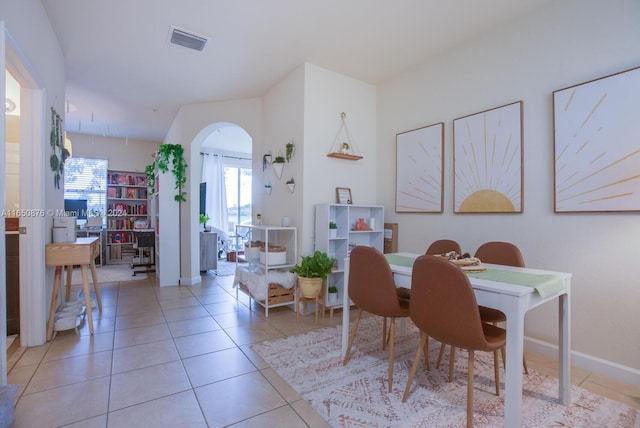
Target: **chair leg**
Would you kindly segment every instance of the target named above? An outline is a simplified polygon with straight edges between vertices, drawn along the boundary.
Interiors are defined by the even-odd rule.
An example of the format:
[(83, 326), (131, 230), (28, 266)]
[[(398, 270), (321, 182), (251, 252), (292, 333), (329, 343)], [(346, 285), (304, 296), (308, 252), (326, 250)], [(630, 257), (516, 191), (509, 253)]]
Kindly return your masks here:
[(500, 349), (500, 350), (502, 357), (503, 363), (503, 367), (506, 371), (506, 348), (504, 347)]
[(499, 361), (499, 351), (495, 349), (494, 354), (494, 375), (495, 381), (496, 395), (499, 396), (500, 394), (500, 390)]
[(473, 400), (474, 390), (473, 386), (474, 382), (474, 351), (469, 349), (468, 354), (468, 378), (467, 401), (467, 427), (473, 427)]
[(410, 387), (412, 383), (415, 376), (423, 348), (425, 344), (428, 339), (428, 337), (425, 332), (421, 332), (421, 340), (417, 350), (413, 365), (412, 366), (402, 400), (402, 402), (406, 402), (409, 393)]
[(385, 317), (383, 317), (383, 325), (382, 344), (382, 350), (385, 350), (387, 340), (387, 332), (386, 334), (387, 326), (387, 318)]
[(423, 353), (425, 357), (425, 362), (427, 370), (428, 371), (430, 371), (431, 370), (429, 358), (429, 338), (427, 335), (424, 346)]
[(449, 382), (452, 382), (453, 376), (454, 367), (455, 353), (455, 347), (453, 346), (451, 346), (450, 354), (449, 369)]
[(523, 353), (523, 366), (525, 374), (529, 374), (527, 366), (526, 360)]
[(394, 353), (395, 331), (395, 318), (391, 317), (390, 320), (390, 330), (389, 335), (390, 333), (389, 348), (389, 365), (388, 386), (388, 392), (392, 391), (393, 376), (394, 360)]
[(436, 368), (438, 369), (440, 366), (441, 361), (444, 355), (446, 349), (446, 345), (443, 343), (441, 343), (440, 351), (438, 356)]
[(354, 322), (353, 330), (350, 337), (346, 353), (343, 361), (343, 365), (346, 365), (350, 356), (351, 349), (355, 338), (356, 333), (363, 310), (360, 308), (357, 316)]

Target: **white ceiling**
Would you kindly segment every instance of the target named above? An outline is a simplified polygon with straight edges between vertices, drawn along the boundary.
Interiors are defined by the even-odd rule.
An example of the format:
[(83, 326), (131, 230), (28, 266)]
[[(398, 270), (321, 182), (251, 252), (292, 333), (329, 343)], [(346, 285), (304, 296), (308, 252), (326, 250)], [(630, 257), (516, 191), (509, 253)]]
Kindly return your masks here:
[[(67, 102), (66, 127), (68, 132), (157, 141), (163, 140), (180, 106), (187, 104), (262, 96), (266, 91), (302, 63), (308, 62), (376, 85), (406, 69), (467, 40), (490, 27), (529, 12), (551, 0), (321, 0), (41, 0), (61, 45), (65, 57)], [(203, 53), (169, 44), (168, 37), (170, 25), (210, 37), (210, 43)]]

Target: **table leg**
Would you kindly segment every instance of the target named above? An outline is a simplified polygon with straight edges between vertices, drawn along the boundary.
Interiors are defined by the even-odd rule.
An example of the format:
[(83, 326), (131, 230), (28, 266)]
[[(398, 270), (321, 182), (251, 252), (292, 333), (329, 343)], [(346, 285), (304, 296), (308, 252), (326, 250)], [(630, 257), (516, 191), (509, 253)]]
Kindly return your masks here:
[(343, 295), (343, 300), (342, 331), (342, 339), (341, 354), (343, 359), (346, 355), (348, 344), (349, 334), (350, 312), (350, 301), (348, 291), (349, 265), (349, 258), (345, 258), (345, 263)]
[(72, 277), (73, 265), (67, 265), (66, 268), (66, 284), (65, 301), (68, 302), (70, 301), (70, 293), (71, 289)]
[(525, 308), (518, 303), (517, 305), (521, 310), (515, 309), (506, 313), (507, 317), (506, 328), (507, 333), (506, 342), (506, 359), (505, 382), (505, 410), (504, 427), (521, 427), (522, 391), (523, 382), (522, 375), (523, 347), (524, 335), (524, 320)]
[(559, 398), (561, 403), (566, 406), (570, 404), (570, 369), (571, 365), (570, 360), (570, 306), (569, 291), (567, 286), (567, 293), (559, 296), (559, 363)]
[(50, 341), (52, 338), (58, 297), (61, 282), (62, 270), (62, 266), (56, 266), (55, 269), (54, 281), (51, 300), (49, 317), (47, 331), (47, 341)]
[(94, 334), (94, 329), (92, 315), (91, 301), (90, 296), (90, 292), (86, 268), (86, 265), (81, 265), (81, 270), (83, 286), (83, 290), (85, 298), (86, 315), (89, 327), (90, 334)]
[(96, 297), (98, 309), (101, 311), (102, 309), (101, 298), (99, 290), (99, 286), (97, 278), (97, 275), (95, 267), (95, 260), (92, 260), (90, 264), (90, 268), (92, 276), (92, 279)]

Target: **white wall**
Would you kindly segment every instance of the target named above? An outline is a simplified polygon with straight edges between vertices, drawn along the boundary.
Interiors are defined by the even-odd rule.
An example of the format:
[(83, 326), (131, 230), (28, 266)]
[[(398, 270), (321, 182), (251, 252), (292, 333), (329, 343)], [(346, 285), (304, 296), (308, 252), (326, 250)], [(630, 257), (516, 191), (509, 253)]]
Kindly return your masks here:
[[(302, 204), (304, 189), (304, 184), (302, 174), (304, 160), (303, 156), (306, 144), (304, 137), (304, 96), (305, 66), (301, 65), (294, 70), (265, 94), (263, 101), (264, 118), (263, 123), (263, 144), (259, 151), (254, 152), (254, 159), (262, 160), (264, 154), (271, 152), (273, 160), (277, 155), (285, 156), (287, 142), (293, 142), (296, 147), (293, 158), (289, 163), (285, 163), (282, 175), (278, 180), (273, 167), (269, 165), (262, 173), (262, 165), (254, 171), (254, 177), (259, 177), (259, 182), (253, 184), (258, 188), (262, 188), (260, 194), (261, 202), (254, 207), (254, 213), (260, 213), (263, 217), (263, 224), (280, 225), (282, 216), (289, 216), (291, 220), (291, 225), (298, 227), (298, 243), (300, 243), (300, 236), (304, 221), (302, 214)], [(291, 193), (285, 183), (293, 177), (296, 184), (295, 191)], [(266, 183), (272, 184), (272, 191), (269, 196), (263, 189)]]
[[(303, 253), (309, 253), (313, 248), (315, 205), (322, 203), (336, 203), (336, 187), (351, 187), (354, 204), (376, 204), (376, 90), (375, 86), (363, 82), (307, 63), (306, 69), (304, 111), (304, 181), (303, 206), (305, 226), (301, 233)], [(341, 128), (343, 111), (346, 115), (346, 124), (352, 139), (352, 144), (363, 159), (355, 161), (327, 157)], [(346, 134), (340, 132), (340, 137), (344, 138)]]
[(145, 171), (145, 167), (153, 162), (152, 154), (158, 150), (159, 143), (155, 142), (118, 138), (95, 136), (80, 134), (68, 133), (67, 135), (72, 143), (72, 154), (74, 157), (95, 159), (106, 159), (108, 162), (108, 168), (112, 170), (143, 172)]
[[(521, 248), (528, 266), (572, 272), (572, 348), (576, 355), (575, 363), (585, 365), (599, 363), (601, 369), (621, 370), (631, 376), (623, 380), (640, 383), (640, 319), (637, 314), (640, 297), (640, 281), (636, 270), (640, 227), (637, 214), (553, 214), (553, 136), (552, 91), (640, 65), (640, 1), (622, 0), (613, 2), (566, 0), (549, 3), (541, 10), (508, 25), (497, 28), (392, 79), (378, 88), (378, 201), (387, 207), (387, 221), (399, 222), (399, 250), (422, 252), (434, 239), (449, 238), (459, 241), (464, 251), (474, 252), (481, 243), (491, 240), (512, 241)], [(452, 214), (453, 199), (452, 119), (519, 100), (524, 100), (524, 213), (515, 215)], [(395, 133), (445, 121), (445, 214), (398, 214), (394, 212), (395, 178)], [(557, 306), (545, 304), (527, 316), (527, 334), (533, 338), (557, 344)]]
[[(262, 142), (262, 102), (260, 98), (247, 99), (186, 105), (181, 108), (163, 143), (183, 145), (185, 151), (184, 155), (188, 166), (187, 170), (188, 176), (186, 187), (187, 195), (187, 203), (181, 203), (180, 222), (180, 235), (182, 240), (181, 263), (181, 284), (192, 284), (200, 281), (199, 260), (199, 184), (201, 180), (201, 172), (200, 147), (210, 132), (215, 129), (215, 124), (221, 122), (227, 122), (235, 124), (243, 128), (251, 137), (253, 141), (253, 153), (259, 153)], [(255, 155), (252, 167), (254, 171), (261, 169), (261, 159)], [(258, 194), (254, 179), (253, 200), (257, 200)]]

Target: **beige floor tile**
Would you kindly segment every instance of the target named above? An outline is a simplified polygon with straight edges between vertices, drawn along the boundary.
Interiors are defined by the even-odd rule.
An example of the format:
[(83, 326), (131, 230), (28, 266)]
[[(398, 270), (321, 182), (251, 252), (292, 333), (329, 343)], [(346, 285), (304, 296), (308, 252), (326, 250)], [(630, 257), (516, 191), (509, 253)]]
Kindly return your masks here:
[(231, 302), (235, 301), (235, 296), (230, 295), (224, 291), (220, 293), (213, 293), (202, 295), (196, 296), (199, 303), (203, 305), (220, 303)]
[(111, 371), (112, 352), (109, 351), (95, 353), (46, 362), (40, 364), (24, 393), (25, 395), (46, 390), (99, 378), (109, 376)]
[(187, 287), (158, 287), (153, 289), (158, 299), (161, 303), (162, 302), (174, 299), (189, 297), (193, 296), (189, 288)]
[(236, 428), (247, 428), (260, 427), (267, 428), (271, 427), (276, 428), (294, 428), (305, 427), (306, 425), (301, 417), (289, 406), (284, 406), (273, 410), (230, 426)]
[(276, 338), (283, 337), (283, 334), (275, 328), (266, 323), (262, 322), (240, 327), (235, 327), (224, 329), (227, 333), (236, 344), (240, 346), (254, 343), (258, 343), (267, 340), (271, 340)]
[(116, 411), (109, 414), (108, 428), (130, 428), (134, 426), (137, 428), (152, 428), (171, 427), (206, 428), (207, 425), (193, 391), (188, 391), (166, 397)]
[(184, 359), (182, 361), (186, 370), (193, 387), (198, 387), (258, 370), (247, 357), (237, 348), (231, 348)]
[(307, 425), (311, 428), (328, 428), (331, 426), (304, 400), (300, 400), (291, 404), (291, 406), (304, 420)]
[(201, 306), (199, 305), (197, 306), (192, 306), (184, 307), (173, 309), (167, 309), (163, 310), (165, 318), (167, 322), (178, 321), (188, 319), (198, 318), (211, 315)]
[(121, 317), (125, 316), (130, 315), (140, 314), (150, 312), (155, 312), (160, 313), (161, 309), (160, 305), (155, 299), (152, 301), (145, 301), (145, 300), (137, 302), (135, 301), (125, 301), (118, 304), (116, 311), (116, 316)]
[(235, 345), (233, 341), (229, 338), (225, 332), (221, 330), (215, 331), (180, 337), (174, 339), (177, 349), (182, 359), (187, 358), (234, 347)]
[(269, 366), (260, 355), (257, 354), (251, 347), (251, 345), (245, 345), (240, 347), (241, 350), (246, 357), (256, 366), (258, 370), (261, 370), (269, 367)]
[(222, 314), (228, 314), (240, 310), (247, 308), (239, 302), (235, 301), (223, 301), (225, 302), (213, 303), (204, 305), (205, 309), (212, 315), (214, 316)]
[(148, 325), (159, 324), (165, 322), (162, 312), (158, 311), (156, 312), (148, 312), (130, 315), (120, 316), (116, 317), (116, 330), (138, 327)]
[(142, 368), (177, 360), (181, 359), (172, 340), (165, 340), (163, 341), (155, 342), (116, 349), (113, 352), (113, 358), (112, 371), (113, 375), (123, 372)]
[[(113, 332), (115, 329), (115, 316), (111, 317), (97, 316), (96, 318), (96, 312), (94, 312), (93, 324), (94, 326), (94, 334), (104, 333), (109, 332)], [(88, 323), (86, 317), (80, 325), (78, 329), (81, 336), (86, 336), (91, 335)], [(70, 334), (73, 331), (69, 331)]]
[(208, 313), (207, 316), (203, 317), (190, 319), (171, 322), (168, 323), (169, 328), (173, 337), (178, 337), (195, 334), (211, 331), (220, 330), (221, 328), (218, 324)]
[(69, 425), (65, 425), (60, 428), (105, 428), (107, 425), (107, 415), (106, 414), (95, 417), (83, 420)]
[(280, 377), (272, 368), (269, 367), (264, 369), (260, 370), (263, 375), (279, 393), (288, 403), (292, 403), (297, 401), (302, 398), (295, 390)]
[(114, 348), (119, 348), (137, 345), (170, 339), (171, 335), (169, 330), (166, 324), (156, 324), (152, 325), (125, 329), (116, 331), (114, 337)]
[(194, 389), (210, 427), (223, 427), (283, 406), (287, 403), (258, 371)]
[(37, 363), (32, 365), (26, 365), (15, 367), (8, 373), (7, 378), (7, 383), (11, 384), (15, 384), (19, 386), (19, 389), (14, 398), (14, 404), (16, 403), (23, 393), (33, 376), (39, 366)]
[(94, 417), (99, 415), (106, 414), (107, 408), (110, 381), (108, 377), (97, 379), (23, 396), (15, 408), (15, 414), (16, 422), (13, 428), (57, 427)]
[(223, 328), (237, 327), (247, 325), (253, 322), (264, 322), (265, 318), (263, 313), (255, 313), (246, 308), (240, 310), (228, 313), (213, 315), (214, 320)]
[(56, 336), (56, 337), (42, 361), (49, 361), (81, 355), (84, 355), (97, 352), (101, 352), (113, 349), (113, 342), (114, 332), (108, 332), (85, 336), (80, 336), (71, 331)]
[(40, 363), (44, 358), (49, 349), (52, 342), (48, 342), (40, 346), (32, 347), (27, 348), (23, 353), (19, 360), (15, 363), (14, 367), (27, 366)]
[(196, 297), (190, 294), (187, 296), (163, 300), (160, 301), (160, 305), (163, 310), (173, 309), (194, 306), (200, 306), (200, 303)]
[(115, 375), (111, 378), (111, 384), (109, 404), (109, 411), (113, 411), (177, 393), (190, 390), (191, 386), (188, 379), (181, 361), (174, 361), (168, 363), (160, 364)]

